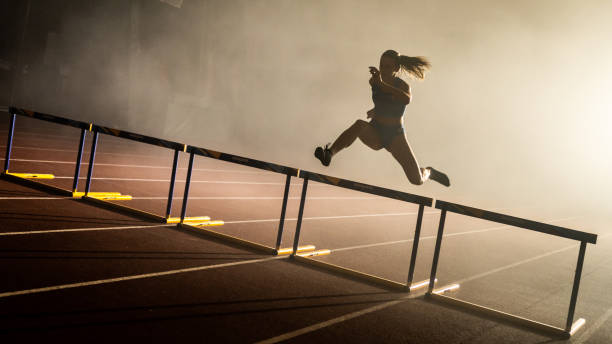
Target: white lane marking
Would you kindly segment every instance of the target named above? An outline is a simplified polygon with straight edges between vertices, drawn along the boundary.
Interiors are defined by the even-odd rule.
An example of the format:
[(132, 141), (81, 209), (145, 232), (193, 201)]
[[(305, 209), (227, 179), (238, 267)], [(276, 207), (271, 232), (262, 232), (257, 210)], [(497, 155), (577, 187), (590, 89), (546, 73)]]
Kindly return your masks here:
[(574, 341), (571, 343), (578, 344), (582, 344), (588, 341), (599, 329), (605, 322), (612, 317), (612, 308), (610, 308), (590, 326), (586, 326), (586, 330)]
[(0, 197), (0, 200), (58, 200), (73, 199), (73, 198), (69, 196), (64, 196), (66, 197)]
[[(413, 239), (405, 239), (403, 240), (392, 241), (369, 244), (359, 245), (334, 249), (330, 249), (331, 252), (336, 252), (350, 250), (365, 248), (380, 246), (390, 245), (402, 243), (413, 242)], [(507, 225), (491, 227), (488, 228), (477, 230), (461, 232), (445, 234), (444, 233), (443, 238), (470, 234), (481, 233), (500, 230), (512, 227)], [(559, 219), (548, 221), (551, 222), (560, 222), (570, 220), (578, 217), (570, 217), (568, 218)], [(421, 240), (436, 239), (436, 234), (431, 236), (425, 236), (418, 238)]]
[(274, 337), (264, 340), (256, 342), (255, 344), (272, 344), (284, 341), (304, 334), (316, 331), (329, 326), (356, 318), (366, 314), (374, 312), (399, 304), (408, 300), (423, 296), (426, 292), (421, 292), (419, 293), (412, 293), (397, 300), (384, 302), (380, 304), (347, 314), (319, 323)]
[[(198, 197), (190, 196), (188, 200), (282, 200), (284, 197), (272, 196), (269, 197), (265, 196), (216, 196), (204, 197), (206, 196)], [(331, 196), (329, 197), (309, 197), (308, 200), (374, 200), (380, 198), (374, 197), (343, 197), (339, 196), (337, 197)], [(164, 197), (134, 197), (131, 199), (144, 200), (167, 200), (168, 196)], [(291, 196), (287, 199), (295, 200), (301, 198), (296, 196), (294, 197)], [(183, 197), (174, 197), (175, 200), (183, 199)]]
[[(204, 180), (192, 180), (191, 183), (200, 183), (223, 184), (236, 184), (259, 185), (285, 185), (285, 183), (273, 182), (260, 182), (238, 181), (226, 181)], [(93, 177), (92, 180), (100, 180), (123, 181), (153, 182), (170, 182), (170, 179), (154, 179), (132, 178), (101, 177)], [(55, 179), (74, 179), (74, 176), (55, 176)], [(175, 183), (185, 183), (185, 180), (176, 180)], [(303, 184), (291, 184), (292, 186), (301, 185)], [(85, 177), (81, 177), (78, 179), (88, 179)]]
[[(75, 150), (64, 149), (52, 148), (46, 148), (27, 146), (19, 146), (13, 145), (12, 148), (24, 149), (31, 150), (52, 151), (65, 152), (76, 153), (79, 151)], [(102, 155), (100, 154), (108, 155), (129, 156), (142, 157), (159, 158), (158, 156), (123, 153), (113, 153), (101, 152), (97, 151), (95, 155)], [(0, 148), (6, 148), (6, 146), (4, 145), (0, 145)], [(87, 153), (89, 152), (85, 152), (83, 153)]]
[(460, 284), (480, 278), (502, 271), (524, 264), (543, 258), (565, 251), (579, 247), (580, 246), (576, 244), (572, 244), (574, 245), (569, 246), (542, 254), (514, 263), (513, 263), (497, 268), (478, 274), (462, 279), (453, 282), (448, 284)]
[[(118, 164), (102, 163), (96, 162), (95, 166), (127, 167), (132, 168), (143, 168), (158, 169), (171, 170), (171, 167), (165, 166), (143, 165), (122, 164)], [(193, 171), (218, 172), (240, 173), (251, 174), (268, 174), (273, 172), (259, 171), (250, 171), (221, 169), (199, 168), (193, 168)], [(11, 161), (28, 162), (46, 163), (61, 164), (69, 164), (74, 165), (77, 163), (74, 161), (58, 161), (48, 160), (26, 159), (16, 159), (12, 158)], [(178, 167), (177, 170), (187, 170), (187, 167)], [(88, 165), (88, 162), (82, 162), (81, 165)], [(4, 160), (4, 158), (0, 158), (0, 160)]]
[[(303, 217), (303, 220), (318, 220), (337, 219), (350, 218), (371, 217), (394, 216), (402, 216), (415, 215), (419, 213), (383, 213), (381, 214), (362, 214), (354, 215), (334, 216), (312, 217)], [(224, 221), (225, 224), (248, 223), (271, 222), (278, 221), (281, 219), (260, 219), (258, 220), (248, 220), (228, 221)], [(286, 221), (297, 221), (297, 218), (285, 218)], [(426, 215), (437, 214), (437, 212), (425, 212)]]
[[(26, 136), (35, 136), (35, 138), (39, 139), (44, 137), (51, 138), (59, 140), (65, 140), (76, 141), (78, 137), (75, 132), (75, 134), (71, 136), (64, 136), (56, 135), (41, 133), (31, 132), (19, 131), (15, 130), (14, 135), (19, 137)], [(8, 130), (0, 130), (0, 133), (7, 133), (8, 135)]]
[[(319, 323), (294, 331), (290, 332), (271, 338), (261, 341), (255, 343), (257, 344), (271, 344), (276, 343), (296, 337), (301, 335), (319, 330), (360, 316), (366, 314), (381, 310), (398, 304), (407, 300), (413, 297), (420, 297), (425, 293), (423, 292), (417, 295), (409, 295), (398, 300), (388, 302), (351, 313), (332, 319)], [(560, 251), (559, 249), (549, 254), (539, 256), (519, 262), (515, 264), (510, 264), (513, 266), (507, 266), (500, 269), (505, 269), (529, 262)], [(601, 317), (595, 325), (601, 326), (607, 318)], [(471, 278), (465, 279), (468, 280), (483, 277), (483, 274), (479, 274)], [(495, 272), (502, 271), (499, 269), (494, 269)], [(573, 244), (572, 248), (579, 246)], [(606, 312), (607, 317), (611, 316)], [(608, 312), (612, 313), (612, 309)]]
[[(378, 243), (359, 245), (353, 246), (334, 249), (329, 250), (332, 252), (337, 252), (357, 249), (374, 247), (379, 246), (383, 246), (397, 244), (411, 242), (413, 242), (413, 239), (405, 239), (403, 240), (391, 241)], [(490, 231), (499, 230), (508, 226), (504, 226), (500, 227), (495, 227), (487, 229), (471, 231), (461, 232), (448, 234), (444, 234), (443, 238), (462, 235), (472, 234), (486, 232)], [(434, 239), (437, 237), (434, 235), (430, 236), (420, 237), (419, 241), (420, 240), (425, 240)]]
[(158, 225), (129, 226), (111, 227), (83, 228), (67, 229), (45, 230), (32, 231), (16, 232), (6, 232), (0, 233), (0, 236), (29, 235), (33, 234), (56, 233), (76, 232), (93, 231), (118, 230), (131, 229), (140, 229), (160, 227), (172, 227), (177, 225), (175, 224), (160, 224)]
[[(227, 196), (213, 197), (215, 196), (207, 197), (197, 197), (190, 196), (189, 200), (281, 200), (284, 198), (274, 196), (274, 197), (240, 196)], [(63, 197), (0, 197), (0, 200), (50, 200), (73, 199), (73, 197), (67, 196)], [(312, 197), (308, 200), (373, 200), (379, 198), (373, 197)], [(166, 200), (169, 198), (161, 196), (162, 197), (132, 197), (133, 200)], [(300, 199), (300, 197), (288, 197), (288, 199), (293, 200)], [(174, 200), (182, 200), (184, 197), (173, 197)]]
[[(509, 264), (499, 268), (494, 269), (478, 274), (457, 281), (451, 282), (454, 283), (459, 284), (483, 277), (505, 270), (524, 264), (543, 258), (562, 252), (572, 249), (578, 248), (581, 245), (577, 244), (574, 244), (552, 251), (529, 258), (515, 263)], [(599, 240), (612, 234), (607, 234), (605, 235), (598, 235)]]
[(75, 283), (62, 285), (58, 285), (40, 288), (0, 293), (0, 298), (45, 292), (65, 289), (81, 287), (104, 284), (140, 279), (164, 276), (168, 275), (205, 270), (241, 265), (256, 263), (278, 259), (285, 259), (289, 256), (275, 256), (259, 259), (255, 259), (221, 264), (200, 266), (196, 267), (172, 270), (150, 273), (98, 280)]

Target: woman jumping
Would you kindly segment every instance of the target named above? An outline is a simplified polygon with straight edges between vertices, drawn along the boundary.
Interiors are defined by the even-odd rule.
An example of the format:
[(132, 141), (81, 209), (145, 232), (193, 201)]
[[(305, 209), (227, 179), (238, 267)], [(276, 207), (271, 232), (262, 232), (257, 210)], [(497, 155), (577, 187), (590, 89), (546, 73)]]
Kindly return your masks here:
[(412, 57), (401, 55), (393, 50), (387, 50), (381, 55), (379, 69), (369, 66), (371, 75), (369, 82), (372, 88), (372, 97), (375, 107), (367, 112), (367, 118), (371, 118), (370, 122), (359, 119), (350, 127), (341, 134), (331, 146), (317, 147), (314, 154), (324, 166), (328, 166), (333, 156), (343, 149), (349, 147), (357, 137), (366, 145), (375, 150), (386, 149), (401, 165), (411, 184), (422, 185), (426, 180), (430, 179), (448, 187), (451, 184), (447, 175), (431, 167), (420, 168), (413, 152), (406, 138), (403, 122), (403, 116), (406, 105), (410, 103), (411, 99), (410, 86), (396, 75), (401, 70), (419, 79), (424, 79), (424, 72), (430, 68), (430, 63), (422, 57)]

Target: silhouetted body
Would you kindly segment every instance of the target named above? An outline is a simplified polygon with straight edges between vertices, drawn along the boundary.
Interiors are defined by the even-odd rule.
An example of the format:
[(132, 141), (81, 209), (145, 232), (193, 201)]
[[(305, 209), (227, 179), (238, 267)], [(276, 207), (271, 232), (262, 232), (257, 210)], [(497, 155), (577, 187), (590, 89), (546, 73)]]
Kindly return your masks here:
[(372, 99), (375, 107), (367, 112), (367, 117), (371, 121), (358, 120), (338, 137), (331, 147), (316, 147), (315, 156), (327, 167), (333, 156), (343, 149), (349, 146), (358, 138), (366, 145), (375, 150), (386, 149), (399, 162), (410, 182), (416, 185), (420, 185), (430, 178), (446, 186), (450, 186), (450, 181), (445, 174), (431, 167), (421, 168), (418, 163), (406, 137), (402, 119), (406, 105), (410, 103), (412, 97), (409, 85), (397, 76), (398, 72), (402, 70), (421, 80), (430, 65), (423, 57), (412, 57), (401, 55), (392, 50), (387, 50), (381, 56), (379, 68), (370, 67), (371, 78), (368, 80), (372, 88)]

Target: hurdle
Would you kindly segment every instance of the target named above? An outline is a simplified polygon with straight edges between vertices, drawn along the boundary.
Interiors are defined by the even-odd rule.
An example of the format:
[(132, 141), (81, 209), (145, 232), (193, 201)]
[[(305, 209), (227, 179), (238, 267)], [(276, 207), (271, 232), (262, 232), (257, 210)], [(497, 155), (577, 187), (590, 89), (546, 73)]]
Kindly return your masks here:
[[(552, 335), (567, 339), (575, 333), (585, 324), (586, 320), (581, 318), (575, 322), (573, 320), (587, 243), (596, 244), (597, 238), (596, 234), (584, 232), (525, 219), (480, 209), (443, 201), (437, 201), (435, 207), (441, 210), (441, 215), (437, 235), (430, 277), (430, 284), (426, 295), (432, 299), (458, 307), (470, 310), (521, 326)], [(511, 314), (444, 295), (445, 290), (433, 290), (432, 282), (436, 277), (437, 269), (444, 229), (445, 220), (447, 211), (458, 214), (477, 218), (547, 234), (570, 239), (580, 241), (580, 247), (566, 322), (566, 326), (564, 329)], [(460, 287), (456, 284), (447, 288), (455, 289)]]
[[(92, 124), (74, 120), (54, 115), (42, 113), (10, 106), (8, 109), (10, 123), (9, 124), (4, 169), (1, 176), (6, 179), (20, 184), (56, 194), (73, 197), (73, 193), (77, 191), (79, 179), (80, 169), (86, 132), (92, 130)], [(41, 174), (35, 173), (15, 173), (9, 171), (13, 139), (14, 137), (14, 127), (17, 115), (67, 126), (73, 127), (81, 130), (77, 156), (72, 190), (68, 190), (36, 181)], [(43, 179), (53, 179), (51, 175)]]
[[(131, 132), (92, 124), (92, 131), (94, 135), (90, 152), (90, 158), (87, 176), (85, 193), (82, 197), (82, 199), (94, 204), (107, 208), (113, 209), (117, 211), (162, 223), (174, 223), (170, 215), (174, 196), (173, 196), (178, 165), (179, 152), (186, 150), (186, 145), (181, 143), (165, 140)], [(109, 197), (99, 196), (90, 191), (93, 172), (95, 165), (95, 158), (100, 133), (101, 134), (112, 136), (137, 142), (174, 150), (171, 177), (169, 187), (165, 216), (163, 216), (127, 206), (110, 202), (113, 200), (118, 200), (118, 197)]]
[[(180, 219), (178, 226), (181, 228), (238, 245), (247, 247), (268, 254), (278, 255), (298, 252), (311, 251), (310, 246), (290, 249), (280, 247), (283, 233), (288, 196), (290, 185), (291, 177), (297, 177), (299, 169), (297, 169), (276, 164), (207, 149), (199, 147), (188, 145), (186, 151), (189, 155), (189, 162), (185, 184), (185, 188)], [(188, 204), (188, 197), (190, 188), (194, 159), (196, 155), (237, 164), (273, 172), (286, 175), (283, 195), (283, 199), (276, 242), (274, 247), (272, 247), (208, 229), (196, 226), (185, 221), (185, 217)]]
[(422, 222), (424, 211), (424, 207), (431, 207), (433, 203), (432, 198), (422, 196), (389, 189), (377, 186), (361, 183), (302, 170), (301, 170), (298, 176), (304, 180), (303, 184), (294, 240), (294, 246), (293, 251), (296, 252), (298, 247), (308, 184), (309, 180), (375, 195), (415, 204), (419, 206), (408, 273), (406, 284), (401, 283), (373, 275), (314, 259), (306, 255), (292, 254), (292, 258), (296, 261), (301, 263), (337, 273), (363, 281), (393, 289), (409, 292), (435, 283), (434, 279), (413, 283), (413, 280)]

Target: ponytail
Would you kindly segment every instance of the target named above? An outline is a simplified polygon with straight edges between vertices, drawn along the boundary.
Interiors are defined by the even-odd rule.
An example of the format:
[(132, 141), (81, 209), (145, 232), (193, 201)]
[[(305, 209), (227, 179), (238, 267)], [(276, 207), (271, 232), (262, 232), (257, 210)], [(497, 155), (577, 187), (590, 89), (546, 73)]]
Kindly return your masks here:
[(397, 62), (399, 66), (401, 71), (405, 72), (414, 77), (418, 79), (424, 79), (425, 72), (429, 70), (431, 66), (430, 62), (425, 58), (421, 56), (414, 57), (403, 55), (401, 55), (397, 52), (393, 50), (388, 50), (383, 53), (383, 56), (389, 56), (394, 58)]

